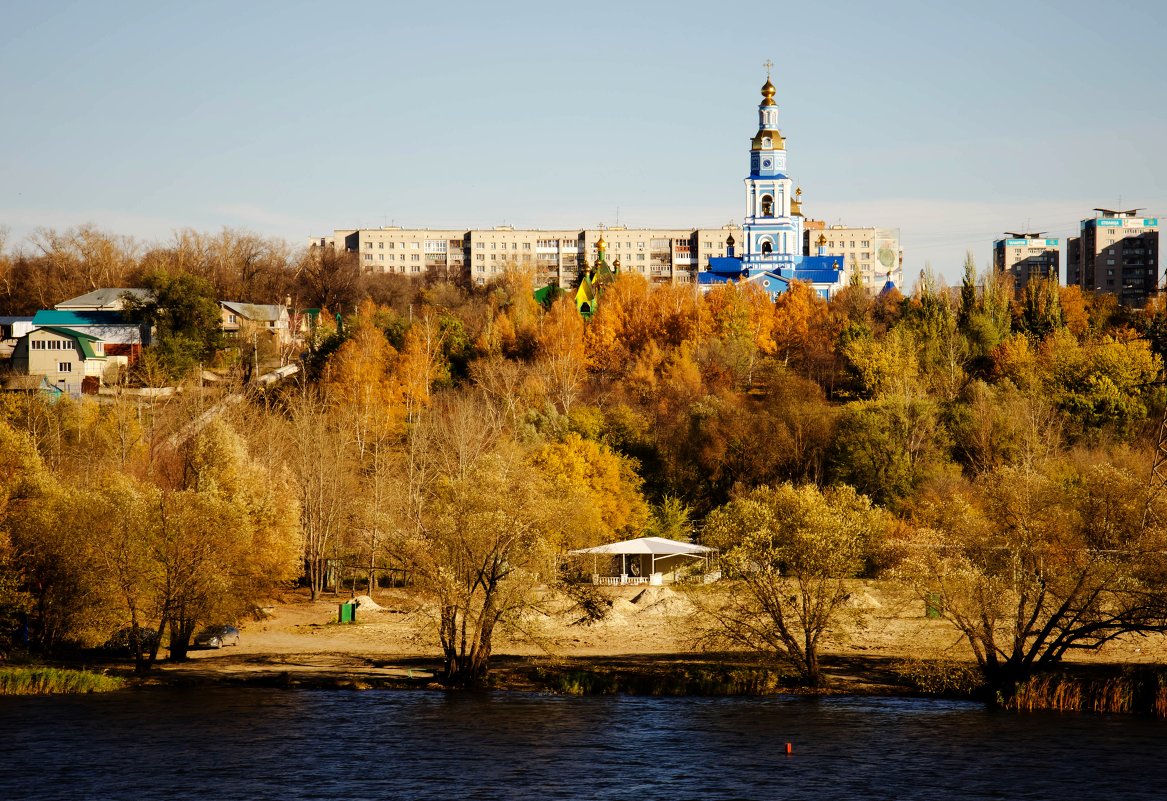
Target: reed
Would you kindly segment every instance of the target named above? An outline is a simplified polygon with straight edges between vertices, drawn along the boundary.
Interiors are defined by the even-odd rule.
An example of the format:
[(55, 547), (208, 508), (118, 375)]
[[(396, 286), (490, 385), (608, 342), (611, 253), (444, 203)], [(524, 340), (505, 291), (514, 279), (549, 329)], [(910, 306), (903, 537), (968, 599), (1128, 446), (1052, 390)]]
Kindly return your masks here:
[(48, 694), (105, 692), (120, 689), (123, 685), (123, 680), (119, 678), (92, 672), (38, 666), (0, 667), (0, 695), (44, 695)]
[(700, 667), (687, 666), (666, 670), (560, 670), (541, 668), (535, 669), (533, 679), (550, 691), (568, 695), (601, 695), (620, 694), (662, 696), (744, 696), (763, 695), (781, 691), (784, 675), (772, 670), (756, 668)]
[(1100, 713), (1131, 713), (1150, 714), (1160, 718), (1167, 717), (1167, 673), (1153, 669), (1129, 668), (1115, 675), (1095, 676), (1066, 673), (1038, 674), (1016, 685), (1009, 697), (1002, 699), (1004, 708), (1022, 711), (1044, 710), (1065, 711), (1082, 711)]

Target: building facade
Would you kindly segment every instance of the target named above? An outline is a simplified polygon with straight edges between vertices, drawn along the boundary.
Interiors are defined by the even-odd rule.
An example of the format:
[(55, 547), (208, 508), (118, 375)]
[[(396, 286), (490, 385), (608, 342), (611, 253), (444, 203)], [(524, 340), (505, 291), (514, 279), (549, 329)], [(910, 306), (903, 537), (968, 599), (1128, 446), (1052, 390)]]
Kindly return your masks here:
[[(852, 260), (867, 287), (876, 291), (890, 279), (901, 284), (899, 233), (897, 229), (856, 228), (829, 238), (827, 248), (811, 247), (806, 234), (808, 228), (822, 229), (823, 223), (804, 219), (801, 192), (789, 177), (785, 141), (779, 129), (775, 89), (768, 76), (758, 110), (758, 128), (751, 140), (749, 174), (745, 179), (744, 224), (717, 227), (668, 229), (616, 226), (586, 229), (546, 230), (498, 226), (488, 229), (411, 229), (394, 226), (369, 229), (336, 229), (331, 236), (311, 238), (310, 247), (327, 247), (355, 254), (363, 271), (413, 276), (436, 275), (447, 278), (466, 278), (480, 286), (510, 268), (532, 270), (536, 285), (578, 286), (583, 265), (596, 262), (598, 241), (606, 239), (608, 259), (621, 261), (621, 272), (641, 274), (652, 283), (716, 283), (720, 278), (701, 277), (720, 260), (737, 259), (742, 271), (755, 275), (768, 270), (830, 270), (814, 275), (815, 281), (834, 284), (839, 266), (845, 271)], [(784, 285), (792, 278), (775, 273), (771, 280)], [(811, 280), (810, 272), (803, 272), (801, 280)]]
[(1123, 306), (1141, 307), (1159, 292), (1159, 219), (1139, 216), (1138, 209), (1120, 211), (1098, 208), (1095, 218), (1080, 221), (1080, 236), (1069, 238), (1067, 245), (1068, 283), (1077, 283), (1085, 292), (1098, 292), (1116, 295)]
[(1006, 238), (994, 241), (993, 252), (993, 261), (995, 270), (1000, 273), (1007, 273), (1012, 276), (1015, 294), (1021, 296), (1030, 280), (1060, 279), (1060, 240), (1056, 238), (1047, 238), (1044, 233), (1016, 233), (1006, 232)]
[(827, 226), (823, 222), (807, 220), (805, 239), (805, 253), (815, 253), (820, 233), (825, 237), (822, 254), (841, 257), (849, 276), (856, 273), (860, 276), (864, 285), (869, 288), (881, 288), (890, 280), (897, 286), (903, 286), (902, 265), (902, 254), (899, 229), (834, 225)]
[(107, 366), (107, 359), (100, 339), (87, 333), (56, 326), (43, 326), (31, 331), (18, 339), (12, 357), (15, 372), (35, 376), (42, 376), (48, 385), (70, 395), (79, 396), (83, 392), (96, 394)]

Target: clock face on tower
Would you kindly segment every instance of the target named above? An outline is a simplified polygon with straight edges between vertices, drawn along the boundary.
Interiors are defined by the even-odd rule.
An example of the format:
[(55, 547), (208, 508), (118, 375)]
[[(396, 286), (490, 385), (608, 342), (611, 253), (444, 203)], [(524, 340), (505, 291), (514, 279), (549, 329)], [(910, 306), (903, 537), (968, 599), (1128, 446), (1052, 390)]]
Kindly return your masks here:
[(770, 168), (772, 165), (772, 160), (770, 159), (764, 159), (762, 162), (762, 166), (765, 168)]

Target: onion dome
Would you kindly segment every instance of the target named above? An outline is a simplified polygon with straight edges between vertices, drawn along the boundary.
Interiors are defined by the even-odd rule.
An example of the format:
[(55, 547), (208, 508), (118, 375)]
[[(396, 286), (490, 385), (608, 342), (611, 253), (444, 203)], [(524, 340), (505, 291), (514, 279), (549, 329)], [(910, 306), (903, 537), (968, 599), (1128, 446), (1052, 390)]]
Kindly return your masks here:
[(768, 76), (767, 80), (761, 89), (761, 93), (764, 99), (761, 105), (766, 106), (772, 106), (776, 105), (774, 98), (776, 93), (776, 89)]

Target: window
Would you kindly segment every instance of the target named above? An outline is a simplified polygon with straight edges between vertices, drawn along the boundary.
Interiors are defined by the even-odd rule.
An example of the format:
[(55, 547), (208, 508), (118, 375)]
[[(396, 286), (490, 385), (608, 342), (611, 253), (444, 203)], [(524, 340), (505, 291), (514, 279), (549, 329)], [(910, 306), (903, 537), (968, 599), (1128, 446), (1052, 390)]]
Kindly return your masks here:
[(529, 242), (525, 242), (527, 243), (523, 243), (523, 250), (527, 251), (531, 251), (531, 246)]
[(420, 248), (418, 242), (415, 241), (410, 243), (410, 249), (416, 250)]
[(481, 249), (485, 248), (485, 243), (480, 241), (479, 241), (475, 243), (475, 247)]
[(237, 324), (237, 315), (231, 312), (228, 316), (228, 320), (229, 324)]
[(390, 249), (394, 249), (395, 247), (395, 243), (391, 241), (389, 242), (388, 243), (388, 248)]
[(379, 242), (378, 245), (378, 249), (384, 249), (384, 242)]
[(485, 254), (476, 254), (475, 258), (477, 262), (478, 261), (485, 261)]
[(637, 260), (640, 261), (645, 261), (645, 254), (643, 253), (638, 253), (637, 256)]
[(373, 257), (374, 256), (370, 253), (366, 253), (365, 255), (364, 253), (364, 260), (367, 261), (372, 261)]
[(420, 255), (418, 254), (412, 254), (411, 257), (411, 261), (420, 261)]
[(496, 250), (497, 248), (497, 244), (493, 242), (492, 242), (490, 246), (491, 251), (492, 250)]
[(65, 373), (72, 373), (72, 362), (59, 362), (58, 365), (58, 372)]

